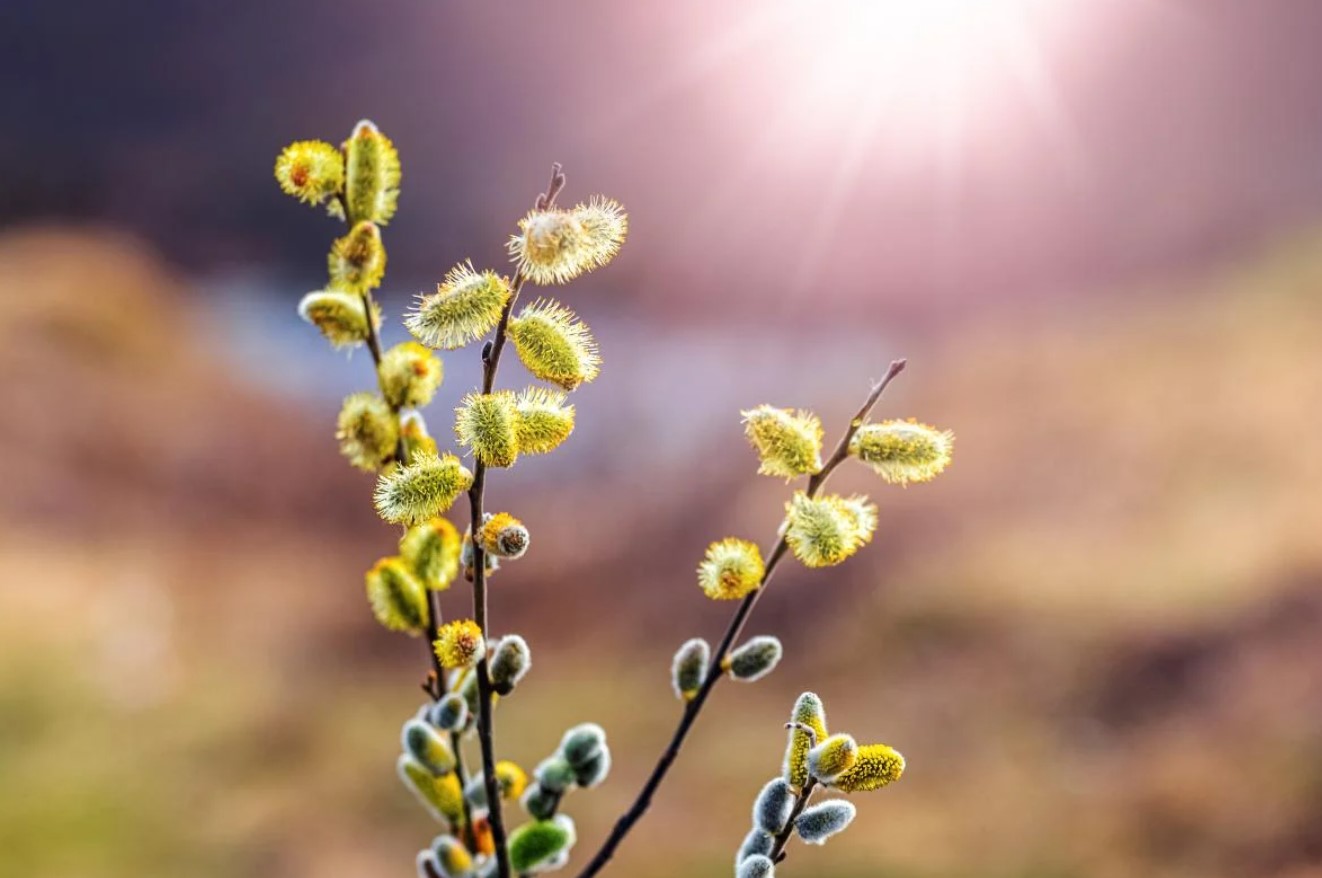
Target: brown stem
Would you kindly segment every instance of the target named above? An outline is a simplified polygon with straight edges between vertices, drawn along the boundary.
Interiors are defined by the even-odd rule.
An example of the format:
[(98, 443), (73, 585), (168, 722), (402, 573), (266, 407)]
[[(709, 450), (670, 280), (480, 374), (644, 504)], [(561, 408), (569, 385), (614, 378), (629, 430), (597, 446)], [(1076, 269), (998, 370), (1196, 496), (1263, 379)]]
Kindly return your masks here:
[[(723, 664), (788, 548), (785, 536), (781, 534), (767, 558), (760, 587), (746, 596), (740, 604), (714, 652), (703, 683), (694, 697), (686, 706), (672, 737), (630, 808), (620, 817), (602, 846), (579, 874), (577, 878), (590, 878), (598, 873), (610, 860), (620, 844), (649, 808), (652, 798), (678, 755), (687, 736), (715, 685), (724, 673)], [(904, 370), (907, 361), (899, 359), (892, 362), (881, 380), (874, 384), (864, 402), (849, 424), (837, 447), (827, 459), (819, 472), (810, 478), (806, 490), (809, 497), (815, 497), (832, 473), (847, 456), (850, 441), (892, 380)]]
[[(483, 657), (475, 666), (479, 698), (479, 713), (477, 726), (489, 810), (488, 814), (497, 860), (498, 878), (510, 878), (511, 872), (495, 765), (492, 699), (492, 689), (487, 658)], [(485, 554), (478, 538), (484, 515), (484, 495), (486, 468), (480, 459), (474, 465), (474, 479), (469, 491), (471, 521), (470, 526), (473, 544), (473, 595), (474, 619), (484, 637), (489, 636)], [(492, 393), (501, 355), (505, 345), (510, 315), (525, 282), (524, 276), (519, 272), (512, 283), (511, 294), (503, 310), (493, 338), (483, 349), (483, 370), (482, 393)], [(551, 178), (546, 192), (536, 199), (536, 209), (547, 209), (566, 182), (561, 165), (557, 163), (552, 166)]]
[(767, 855), (774, 864), (779, 864), (786, 857), (785, 848), (794, 831), (794, 824), (805, 808), (817, 785), (816, 778), (810, 778), (796, 798), (792, 809), (784, 829), (776, 835), (772, 851)]

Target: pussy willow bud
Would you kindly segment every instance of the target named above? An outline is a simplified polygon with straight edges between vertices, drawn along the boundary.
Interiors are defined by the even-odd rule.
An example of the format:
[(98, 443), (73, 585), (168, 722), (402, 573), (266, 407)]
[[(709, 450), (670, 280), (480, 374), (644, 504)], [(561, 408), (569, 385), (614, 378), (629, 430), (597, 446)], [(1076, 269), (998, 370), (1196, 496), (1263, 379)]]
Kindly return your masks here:
[(508, 281), (493, 271), (476, 272), (470, 262), (456, 265), (448, 272), (434, 294), (420, 296), (413, 310), (405, 318), (405, 325), (417, 340), (430, 347), (451, 350), (459, 348), (485, 335), (495, 327), (511, 294)]
[(628, 228), (627, 213), (617, 201), (601, 196), (593, 196), (587, 204), (576, 205), (570, 212), (584, 231), (586, 238), (586, 257), (594, 268), (607, 264), (619, 251), (627, 236)]
[(455, 756), (448, 742), (427, 722), (415, 719), (405, 723), (402, 729), (401, 736), (403, 750), (430, 771), (434, 776), (442, 776), (454, 771), (456, 763)]
[(365, 221), (357, 224), (344, 236), (334, 241), (328, 257), (328, 266), (331, 289), (360, 294), (368, 292), (380, 285), (385, 272), (387, 257), (379, 229), (374, 223)]
[(758, 680), (770, 673), (780, 661), (783, 651), (782, 643), (774, 636), (759, 636), (753, 638), (735, 650), (725, 660), (724, 665), (734, 680), (750, 682)]
[(808, 752), (809, 773), (820, 782), (829, 785), (840, 775), (852, 768), (857, 763), (859, 747), (853, 738), (847, 734), (835, 734), (822, 740)]
[(740, 599), (760, 587), (765, 571), (760, 551), (754, 543), (736, 538), (727, 538), (710, 545), (698, 569), (698, 582), (708, 597), (718, 600)]
[(445, 876), (433, 853), (429, 850), (419, 851), (415, 859), (416, 875), (420, 878), (450, 878)]
[(503, 760), (496, 763), (495, 772), (501, 797), (505, 799), (517, 800), (523, 795), (528, 783), (528, 776), (518, 764), (508, 760)]
[(456, 498), (471, 486), (474, 475), (452, 454), (438, 456), (422, 454), (408, 464), (379, 477), (374, 496), (375, 507), (384, 520), (391, 523), (412, 525), (438, 516), (450, 507)]
[(486, 514), (482, 527), (479, 529), (478, 536), (484, 552), (501, 558), (516, 559), (525, 554), (530, 542), (530, 535), (523, 523), (509, 513)]
[(456, 693), (448, 693), (434, 704), (429, 713), (429, 719), (432, 724), (445, 731), (453, 732), (462, 730), (466, 725), (469, 718), (468, 707), (463, 697)]
[(330, 144), (322, 141), (298, 141), (284, 148), (278, 157), (275, 166), (275, 175), (283, 191), (307, 204), (319, 205), (329, 197), (337, 195), (344, 183), (344, 162), (340, 151)]
[(843, 800), (830, 800), (806, 808), (795, 821), (795, 830), (803, 841), (808, 844), (822, 845), (830, 837), (844, 830), (852, 821), (857, 813), (853, 804)]
[[(785, 778), (793, 788), (802, 789), (808, 781), (810, 775), (808, 755), (811, 748), (828, 737), (825, 712), (822, 702), (814, 692), (804, 692), (796, 701), (790, 718), (791, 724), (785, 760)], [(812, 729), (813, 734), (803, 731), (801, 725)]]
[(857, 496), (846, 499), (833, 495), (812, 499), (800, 490), (786, 505), (785, 538), (795, 557), (806, 566), (813, 568), (831, 566), (841, 563), (870, 541), (877, 524), (877, 509), (865, 497)]
[(926, 482), (940, 474), (950, 462), (953, 450), (954, 436), (951, 431), (943, 431), (915, 421), (891, 420), (879, 423), (862, 425), (855, 433), (848, 448), (850, 454), (869, 465), (888, 483), (904, 485), (910, 482)]
[(480, 694), (475, 673), (470, 669), (466, 669), (455, 686), (455, 690), (463, 698), (468, 708), (469, 724), (473, 724), (480, 713), (479, 699)]
[(568, 851), (577, 840), (573, 821), (567, 815), (558, 815), (550, 820), (527, 823), (514, 829), (508, 837), (508, 849), (510, 864), (515, 873), (524, 874), (535, 871), (563, 852)]
[[(299, 316), (308, 323), (316, 327), (335, 349), (357, 347), (367, 340), (370, 330), (362, 295), (332, 290), (308, 292), (301, 300), (298, 307)], [(379, 308), (373, 305), (375, 319), (379, 322), (380, 318)]]
[(557, 385), (567, 391), (572, 391), (582, 383), (591, 381), (599, 375), (600, 361), (596, 343), (588, 328), (572, 311), (551, 300), (539, 300), (524, 308), (508, 324), (508, 334), (523, 364), (537, 378)]
[(378, 471), (394, 457), (399, 435), (396, 416), (381, 396), (368, 392), (357, 392), (345, 398), (338, 417), (336, 434), (341, 452), (354, 467), (366, 471)]
[[(466, 578), (471, 581), (474, 574), (474, 567), (475, 553), (471, 533), (466, 532), (461, 543), (460, 558), (460, 565), (464, 572)], [(499, 569), (499, 557), (483, 551), (483, 557), (485, 570), (489, 574)]]
[(562, 793), (554, 793), (547, 790), (538, 783), (534, 783), (528, 786), (520, 800), (522, 806), (529, 815), (538, 820), (548, 820), (554, 815), (562, 797)]
[(681, 700), (690, 701), (696, 695), (703, 685), (710, 660), (710, 646), (703, 638), (693, 638), (683, 643), (672, 659), (672, 686), (676, 694)]
[(777, 777), (766, 784), (757, 796), (753, 808), (753, 825), (774, 835), (785, 828), (794, 804), (794, 792), (784, 778)]
[(605, 780), (612, 766), (610, 748), (604, 744), (592, 757), (573, 766), (575, 782), (578, 786), (587, 789), (595, 787)]
[(489, 394), (470, 393), (465, 396), (456, 410), (455, 434), (460, 445), (470, 448), (477, 460), (488, 467), (509, 467), (516, 461), (519, 450), (517, 439), (517, 413), (514, 394), (508, 391), (497, 391)]
[(403, 783), (411, 790), (422, 805), (438, 820), (447, 820), (456, 826), (463, 823), (463, 798), (458, 777), (453, 773), (438, 777), (431, 774), (426, 767), (405, 753), (397, 760), (397, 771)]
[(492, 687), (497, 694), (506, 695), (511, 693), (530, 668), (531, 662), (530, 650), (524, 638), (516, 634), (511, 634), (500, 639), (493, 650), (489, 670)]
[(512, 236), (507, 248), (520, 273), (535, 283), (541, 285), (566, 283), (594, 266), (596, 248), (580, 221), (569, 211), (552, 208), (532, 211), (519, 221), (519, 234)]
[(595, 723), (583, 723), (568, 729), (562, 738), (559, 751), (571, 766), (581, 766), (592, 760), (605, 746), (606, 734), (603, 728)]
[(399, 156), (392, 142), (371, 121), (363, 120), (356, 125), (348, 140), (344, 143), (346, 182), (345, 189), (350, 223), (368, 220), (384, 225), (390, 220), (396, 211), (401, 173)]
[(572, 765), (561, 754), (557, 753), (543, 760), (535, 769), (534, 776), (539, 786), (550, 793), (562, 793), (576, 783)]
[(420, 413), (415, 411), (401, 413), (399, 420), (400, 437), (405, 449), (405, 462), (412, 462), (421, 456), (428, 455), (437, 456), (439, 452), (436, 442), (428, 433), (425, 422)]
[(447, 589), (458, 575), (461, 538), (453, 524), (446, 519), (437, 517), (411, 527), (400, 541), (400, 555), (412, 568), (428, 589), (439, 591)]
[(378, 371), (384, 395), (388, 403), (396, 408), (425, 406), (429, 403), (443, 380), (443, 369), (441, 361), (427, 348), (415, 342), (403, 342), (385, 351)]
[(460, 840), (450, 835), (441, 835), (434, 839), (430, 852), (434, 857), (443, 878), (464, 878), (471, 873), (474, 863), (472, 855)]
[(481, 629), (474, 621), (465, 619), (448, 622), (438, 629), (434, 648), (443, 668), (451, 669), (470, 667), (485, 656), (486, 644)]
[(379, 560), (365, 575), (366, 594), (375, 617), (386, 628), (415, 635), (425, 628), (429, 620), (427, 600), (424, 586), (400, 557), (394, 556)]
[(464, 789), (464, 795), (473, 810), (480, 810), (488, 808), (488, 802), (485, 785), (485, 778), (483, 773), (479, 772), (469, 780)]
[(821, 450), (823, 431), (819, 419), (810, 412), (795, 412), (766, 405), (742, 412), (746, 435), (758, 453), (760, 460), (759, 473), (788, 479), (818, 472), (822, 469)]
[(905, 768), (905, 758), (897, 751), (885, 744), (860, 745), (855, 764), (848, 770), (836, 778), (830, 786), (845, 793), (863, 792), (878, 789), (900, 779)]
[(746, 859), (754, 855), (768, 856), (774, 848), (774, 836), (755, 826), (745, 838), (737, 853), (735, 862), (736, 868)]
[(518, 417), (516, 432), (520, 453), (539, 454), (548, 452), (559, 446), (572, 433), (575, 422), (574, 406), (565, 404), (565, 394), (537, 387), (522, 390), (516, 398), (515, 405)]
[(765, 855), (756, 854), (748, 857), (741, 862), (736, 870), (736, 878), (774, 878), (774, 863)]

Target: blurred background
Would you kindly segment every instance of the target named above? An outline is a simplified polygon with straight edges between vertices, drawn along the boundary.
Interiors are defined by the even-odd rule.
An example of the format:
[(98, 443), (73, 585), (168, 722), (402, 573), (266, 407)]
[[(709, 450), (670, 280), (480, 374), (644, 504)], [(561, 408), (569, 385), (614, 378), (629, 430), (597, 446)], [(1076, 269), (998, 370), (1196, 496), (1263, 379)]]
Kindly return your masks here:
[[(324, 281), (324, 254), (338, 224), (280, 194), (270, 171), (279, 148), (295, 139), (341, 140), (367, 115), (397, 142), (405, 167), (400, 212), (388, 228), (387, 342), (401, 340), (400, 313), (458, 260), (503, 266), (503, 242), (560, 160), (570, 202), (606, 192), (631, 210), (631, 240), (611, 267), (557, 292), (595, 329), (606, 363), (600, 380), (575, 393), (580, 426), (562, 451), (493, 474), (487, 501), (528, 521), (535, 547), (493, 583), (495, 633), (521, 631), (533, 644), (537, 667), (497, 716), (502, 755), (533, 766), (571, 723), (597, 719), (609, 729), (617, 770), (601, 789), (570, 798), (584, 862), (649, 770), (680, 712), (666, 682), (672, 650), (688, 636), (718, 637), (732, 609), (703, 598), (692, 573), (708, 541), (730, 534), (769, 543), (789, 489), (756, 473), (737, 410), (763, 402), (817, 410), (833, 438), (890, 358), (911, 362), (878, 411), (956, 430), (955, 465), (934, 484), (889, 489), (861, 467), (841, 470), (840, 489), (870, 491), (882, 509), (877, 541), (859, 557), (826, 572), (784, 567), (748, 629), (783, 637), (788, 657), (763, 683), (721, 686), (653, 809), (612, 866), (616, 876), (726, 875), (755, 791), (780, 765), (785, 715), (798, 691), (818, 690), (836, 727), (902, 748), (910, 766), (900, 785), (858, 799), (860, 821), (823, 850), (792, 848), (788, 874), (829, 878), (1322, 876), (1322, 51), (1322, 6), (1312, 0), (884, 0), (511, 4), (415, 0), (95, 4), (6, 0), (0, 7), (0, 785), (0, 874), (51, 878), (412, 875), (412, 855), (436, 831), (393, 776), (399, 724), (420, 704), (425, 645), (377, 627), (363, 599), (361, 574), (397, 537), (370, 509), (371, 479), (346, 467), (331, 435), (341, 396), (372, 384), (368, 357), (333, 354), (293, 308)], [(478, 380), (476, 348), (445, 356), (446, 383), (428, 418), (447, 437), (450, 406)], [(466, 594), (453, 590), (446, 611), (465, 614)], [(511, 357), (501, 381), (526, 380)]]

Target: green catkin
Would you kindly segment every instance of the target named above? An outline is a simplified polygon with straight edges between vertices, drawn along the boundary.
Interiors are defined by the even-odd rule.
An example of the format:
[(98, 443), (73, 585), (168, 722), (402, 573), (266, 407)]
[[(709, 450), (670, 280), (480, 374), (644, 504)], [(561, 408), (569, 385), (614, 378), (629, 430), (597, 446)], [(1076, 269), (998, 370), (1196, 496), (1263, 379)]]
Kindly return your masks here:
[(774, 836), (758, 827), (754, 827), (746, 836), (736, 856), (736, 868), (746, 859), (754, 855), (768, 856), (774, 848)]
[(860, 745), (855, 764), (847, 771), (836, 778), (831, 785), (835, 789), (846, 793), (863, 792), (879, 789), (901, 778), (905, 767), (904, 757), (897, 751), (885, 744)]
[(516, 873), (523, 874), (531, 872), (572, 847), (576, 839), (573, 821), (565, 815), (558, 815), (550, 820), (531, 822), (518, 827), (511, 832), (508, 839), (508, 849), (511, 866)]
[(597, 723), (584, 723), (573, 727), (564, 734), (558, 751), (574, 767), (581, 766), (591, 761), (605, 746), (606, 732)]
[(516, 432), (520, 454), (543, 454), (555, 449), (572, 434), (575, 423), (575, 410), (573, 405), (566, 405), (564, 392), (537, 387), (532, 387), (519, 392), (515, 402), (518, 419)]
[(850, 557), (871, 539), (877, 523), (877, 509), (863, 496), (844, 498), (835, 495), (813, 498), (799, 490), (786, 505), (787, 515), (784, 534), (786, 541), (796, 558), (807, 567), (816, 568), (836, 565)]
[(771, 673), (782, 658), (783, 650), (781, 642), (773, 636), (759, 636), (753, 638), (732, 652), (723, 663), (733, 679), (745, 682), (753, 682)]
[(547, 820), (554, 816), (563, 793), (555, 793), (547, 790), (538, 783), (533, 783), (528, 786), (520, 800), (521, 804), (526, 812), (536, 820)]
[[(818, 741), (825, 740), (828, 735), (824, 708), (820, 699), (815, 693), (805, 692), (797, 700), (791, 715), (791, 725), (785, 761), (785, 778), (794, 789), (802, 789), (809, 779), (808, 752)], [(797, 727), (801, 723), (814, 731), (815, 737)]]
[(594, 380), (600, 372), (600, 361), (596, 343), (588, 328), (571, 310), (553, 301), (538, 300), (525, 308), (508, 323), (508, 334), (521, 361), (534, 377), (554, 384), (566, 391), (572, 391), (582, 383)]
[(405, 462), (414, 462), (424, 455), (436, 456), (439, 452), (436, 442), (429, 434), (424, 420), (418, 411), (406, 411), (400, 413), (400, 437), (404, 447), (405, 454), (404, 458)]
[(609, 773), (611, 766), (611, 755), (609, 747), (604, 744), (592, 757), (573, 766), (575, 783), (580, 787), (586, 789), (593, 788), (605, 780)]
[(502, 312), (511, 295), (509, 281), (492, 271), (476, 272), (470, 262), (453, 267), (438, 286), (435, 294), (419, 296), (414, 309), (405, 318), (405, 325), (416, 339), (429, 347), (454, 350), (486, 335), (498, 324)]
[(443, 878), (464, 878), (471, 873), (474, 864), (472, 855), (460, 840), (450, 835), (442, 835), (434, 839), (430, 852)]
[(856, 815), (856, 809), (852, 803), (842, 800), (830, 800), (812, 806), (804, 810), (795, 821), (795, 831), (806, 844), (823, 845), (828, 838), (846, 829)]
[(473, 474), (452, 453), (440, 456), (424, 454), (407, 464), (379, 477), (373, 500), (382, 519), (390, 523), (412, 525), (438, 516), (449, 508), (461, 493), (468, 490), (473, 480)]
[(400, 555), (412, 568), (428, 589), (438, 591), (446, 590), (458, 576), (461, 539), (455, 526), (446, 519), (437, 517), (411, 527), (400, 541)]
[(463, 697), (456, 693), (448, 693), (435, 703), (429, 713), (429, 718), (433, 725), (445, 731), (460, 731), (467, 725), (469, 718), (468, 707)]
[(810, 412), (782, 409), (767, 405), (763, 405), (741, 412), (747, 437), (759, 455), (760, 462), (759, 473), (789, 479), (818, 472), (822, 469), (821, 452), (823, 432), (819, 419)]
[(415, 719), (404, 724), (401, 734), (402, 745), (404, 752), (411, 756), (436, 776), (443, 776), (453, 771), (456, 765), (455, 756), (448, 742), (427, 722)]
[[(335, 349), (352, 348), (363, 344), (371, 332), (362, 295), (334, 290), (308, 292), (300, 301), (297, 314), (306, 322), (316, 327)], [(375, 318), (379, 321), (379, 310), (374, 303), (373, 308)]]
[(563, 793), (576, 782), (573, 766), (561, 754), (557, 753), (543, 760), (535, 769), (534, 776), (539, 786), (544, 790), (551, 793)]
[(530, 668), (531, 664), (530, 650), (526, 641), (520, 635), (507, 635), (498, 642), (490, 660), (490, 677), (493, 689), (498, 694), (504, 696), (511, 693)]
[(851, 439), (848, 450), (851, 455), (868, 464), (888, 483), (905, 485), (911, 482), (927, 482), (943, 472), (951, 461), (954, 439), (953, 433), (913, 421), (893, 420), (874, 424), (865, 424), (858, 429)]
[(356, 294), (365, 294), (379, 286), (385, 273), (387, 256), (378, 226), (371, 222), (365, 221), (357, 224), (344, 236), (334, 241), (328, 256), (328, 270), (331, 289)]
[(370, 472), (379, 471), (394, 458), (399, 436), (399, 426), (396, 416), (384, 399), (377, 394), (365, 391), (352, 394), (344, 399), (337, 420), (336, 436), (342, 453), (355, 468)]
[(672, 663), (672, 686), (677, 696), (684, 701), (691, 701), (701, 688), (705, 680), (706, 671), (710, 660), (710, 646), (703, 638), (693, 638), (683, 644), (675, 654)]
[(365, 575), (365, 585), (367, 597), (376, 619), (387, 629), (417, 635), (427, 625), (429, 614), (424, 586), (399, 556), (380, 559)]
[(462, 795), (457, 777), (452, 773), (438, 778), (430, 773), (427, 768), (407, 754), (402, 754), (397, 761), (397, 771), (402, 782), (410, 789), (421, 804), (438, 820), (446, 820), (454, 824), (462, 824)]
[(379, 131), (371, 121), (363, 120), (356, 125), (348, 140), (343, 145), (345, 157), (345, 190), (349, 222), (371, 221), (384, 225), (392, 218), (397, 208), (401, 172), (398, 154), (391, 140)]
[(819, 781), (828, 785), (845, 772), (852, 768), (857, 762), (859, 748), (853, 737), (846, 734), (836, 734), (827, 738), (811, 749), (808, 754), (809, 773)]
[(415, 342), (403, 342), (387, 350), (383, 355), (378, 371), (384, 397), (393, 408), (421, 407), (430, 403), (443, 378), (442, 362), (427, 348)]
[(758, 828), (773, 835), (780, 832), (785, 828), (794, 804), (794, 792), (784, 778), (777, 777), (767, 783), (757, 796), (753, 808), (753, 824)]
[(497, 391), (488, 394), (470, 393), (464, 397), (456, 411), (455, 433), (459, 444), (470, 449), (477, 460), (489, 467), (511, 467), (518, 457), (517, 424), (518, 418), (514, 394), (508, 391)]
[(748, 857), (741, 862), (736, 871), (736, 878), (774, 878), (774, 863), (765, 855), (756, 854)]

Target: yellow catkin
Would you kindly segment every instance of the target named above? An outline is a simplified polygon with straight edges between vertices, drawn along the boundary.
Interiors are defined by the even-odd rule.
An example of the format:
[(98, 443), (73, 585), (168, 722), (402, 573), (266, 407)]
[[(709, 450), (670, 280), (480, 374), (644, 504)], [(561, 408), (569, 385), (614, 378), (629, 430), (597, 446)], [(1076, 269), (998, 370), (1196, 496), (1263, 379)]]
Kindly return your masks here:
[(905, 769), (905, 761), (903, 755), (886, 744), (873, 744), (860, 746), (853, 766), (834, 779), (830, 786), (845, 793), (863, 792), (878, 789), (900, 779)]
[(735, 538), (727, 538), (710, 545), (703, 560), (698, 569), (698, 581), (704, 592), (712, 599), (723, 600), (739, 599), (760, 587), (765, 571), (764, 565), (759, 548), (752, 542)]
[(508, 334), (524, 366), (537, 378), (557, 385), (567, 391), (572, 391), (584, 382), (590, 382), (598, 376), (601, 362), (596, 343), (589, 329), (571, 310), (551, 300), (539, 300), (525, 308), (509, 322)]
[(354, 226), (346, 235), (334, 241), (328, 257), (328, 267), (331, 289), (360, 294), (368, 292), (379, 286), (384, 275), (387, 259), (379, 228), (371, 221), (363, 221)]
[(511, 294), (509, 281), (492, 271), (476, 272), (470, 263), (461, 263), (448, 272), (433, 295), (420, 295), (414, 308), (405, 318), (405, 325), (417, 340), (430, 347), (451, 350), (459, 348), (485, 335), (495, 327)]
[(616, 256), (625, 241), (628, 230), (628, 218), (624, 209), (617, 201), (601, 196), (593, 196), (588, 203), (575, 206), (570, 213), (577, 220), (587, 239), (586, 249), (593, 268), (604, 266)]
[(871, 539), (877, 523), (876, 507), (861, 496), (846, 498), (833, 495), (813, 499), (800, 490), (787, 504), (787, 517), (785, 525), (785, 539), (796, 558), (806, 566), (816, 568), (836, 565), (850, 557)]
[[(318, 329), (335, 349), (357, 347), (366, 341), (371, 331), (362, 295), (334, 290), (313, 291), (304, 296), (297, 308), (301, 318)], [(381, 311), (373, 302), (373, 317), (379, 324)]]
[(473, 620), (456, 620), (442, 625), (438, 631), (434, 646), (435, 652), (443, 667), (449, 669), (470, 667), (485, 655), (485, 640), (479, 626)]
[(395, 408), (426, 406), (430, 402), (443, 380), (443, 369), (441, 361), (426, 347), (416, 342), (405, 342), (394, 346), (384, 353), (378, 370), (383, 393), (388, 403)]
[(336, 434), (341, 452), (354, 467), (367, 471), (378, 471), (394, 458), (399, 436), (399, 428), (397, 418), (388, 405), (378, 394), (360, 391), (345, 398), (338, 417)]
[(516, 800), (521, 797), (527, 786), (528, 778), (523, 769), (516, 763), (503, 759), (495, 764), (495, 773), (499, 786), (501, 797), (510, 800)]
[[(805, 692), (799, 696), (792, 711), (784, 768), (786, 781), (795, 789), (802, 789), (810, 778), (808, 754), (816, 742), (827, 740), (828, 732), (824, 707), (821, 700), (815, 693)], [(814, 734), (809, 734), (798, 725), (807, 726)]]
[(416, 635), (428, 624), (428, 609), (424, 586), (408, 565), (399, 556), (380, 559), (365, 575), (366, 593), (376, 619), (386, 628)]
[(400, 542), (400, 555), (411, 567), (428, 589), (439, 591), (447, 589), (458, 576), (461, 538), (455, 526), (445, 518), (436, 517), (409, 528)]
[(515, 559), (521, 557), (526, 551), (530, 541), (529, 532), (522, 522), (509, 513), (501, 512), (488, 516), (479, 530), (478, 535), (483, 551), (497, 557)]
[(440, 515), (449, 508), (457, 497), (472, 485), (473, 475), (453, 454), (437, 455), (422, 453), (409, 463), (379, 477), (374, 496), (374, 503), (380, 516), (389, 523), (412, 525)]
[(275, 176), (284, 192), (307, 204), (318, 205), (330, 197), (337, 196), (344, 184), (345, 172), (343, 157), (338, 149), (324, 141), (298, 141), (287, 146), (278, 156), (275, 166)]
[(343, 145), (345, 156), (345, 193), (350, 222), (372, 221), (381, 225), (386, 225), (396, 212), (401, 174), (399, 156), (392, 142), (369, 120), (359, 122)]
[(519, 451), (517, 428), (518, 415), (514, 393), (507, 391), (497, 391), (489, 394), (471, 393), (465, 396), (456, 410), (455, 433), (459, 444), (470, 449), (477, 460), (489, 467), (510, 467), (517, 459)]
[(538, 387), (531, 387), (520, 392), (514, 402), (518, 417), (516, 434), (520, 453), (541, 454), (554, 450), (572, 434), (575, 424), (575, 407), (565, 403), (565, 393)]
[(909, 420), (892, 420), (874, 424), (866, 424), (860, 427), (851, 439), (849, 453), (869, 465), (888, 483), (904, 485), (913, 482), (927, 482), (943, 472), (951, 461), (954, 441), (954, 433)]
[(532, 211), (519, 221), (519, 233), (510, 238), (508, 250), (520, 273), (535, 283), (543, 285), (566, 283), (593, 267), (597, 250), (587, 231), (571, 212), (555, 208)]
[(818, 472), (822, 469), (821, 452), (823, 432), (819, 419), (811, 413), (802, 411), (796, 412), (767, 405), (741, 412), (747, 437), (759, 455), (760, 462), (759, 473), (789, 479)]

